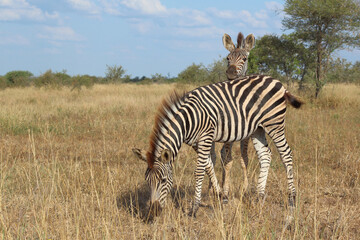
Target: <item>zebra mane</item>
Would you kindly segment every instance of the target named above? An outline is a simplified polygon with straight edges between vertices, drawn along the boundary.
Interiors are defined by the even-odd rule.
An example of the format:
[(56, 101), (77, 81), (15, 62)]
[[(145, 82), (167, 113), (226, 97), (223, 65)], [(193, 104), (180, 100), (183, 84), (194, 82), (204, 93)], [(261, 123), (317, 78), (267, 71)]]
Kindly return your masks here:
[(161, 129), (165, 124), (165, 120), (166, 116), (168, 116), (170, 111), (174, 112), (174, 109), (178, 109), (181, 105), (183, 99), (185, 95), (185, 92), (181, 93), (179, 93), (174, 90), (173, 92), (163, 99), (157, 111), (157, 113), (155, 117), (155, 121), (154, 126), (152, 132), (150, 136), (150, 146), (149, 150), (147, 153), (148, 168), (152, 168), (156, 158), (156, 151), (158, 139), (160, 138), (161, 134)]

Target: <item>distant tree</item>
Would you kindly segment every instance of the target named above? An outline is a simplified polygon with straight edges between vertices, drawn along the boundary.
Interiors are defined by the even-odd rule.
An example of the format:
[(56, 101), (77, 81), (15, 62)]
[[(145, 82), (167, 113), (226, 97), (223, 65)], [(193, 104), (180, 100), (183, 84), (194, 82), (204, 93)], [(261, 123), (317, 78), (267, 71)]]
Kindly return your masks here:
[(37, 87), (60, 87), (61, 85), (59, 81), (57, 81), (56, 76), (55, 78), (54, 74), (51, 69), (49, 70), (48, 70), (44, 73), (38, 77), (34, 79), (34, 85)]
[(30, 83), (33, 76), (33, 75), (31, 72), (27, 71), (11, 71), (7, 73), (6, 73), (5, 77), (7, 81), (7, 86), (11, 87), (22, 86), (28, 86)]
[(328, 82), (335, 83), (353, 83), (360, 84), (360, 62), (357, 62), (353, 64), (345, 59), (343, 59), (337, 58), (337, 59), (330, 61), (329, 67), (329, 71), (327, 72), (327, 76)]
[(8, 82), (6, 78), (2, 76), (0, 76), (0, 89), (4, 89), (8, 86)]
[(360, 85), (360, 61), (358, 61), (354, 63), (351, 68), (350, 78), (352, 83), (354, 83), (358, 85)]
[(163, 83), (167, 81), (167, 77), (157, 73), (153, 75), (152, 75), (150, 79), (151, 79), (151, 82), (156, 83)]
[(256, 73), (267, 74), (284, 80), (289, 83), (296, 79), (302, 82), (307, 71), (311, 67), (313, 59), (310, 52), (306, 48), (293, 34), (287, 35), (283, 34), (280, 37), (275, 35), (265, 35), (256, 41), (256, 46), (249, 55), (248, 74), (252, 74)]
[(71, 91), (75, 90), (80, 91), (82, 87), (83, 86), (87, 88), (89, 88), (93, 86), (95, 81), (96, 81), (96, 77), (91, 76), (87, 75), (78, 75), (71, 78)]
[(123, 68), (123, 67), (119, 65), (120, 66), (114, 65), (112, 66), (106, 65), (107, 69), (105, 75), (106, 75), (105, 78), (106, 82), (123, 82), (124, 79), (122, 77), (125, 73), (126, 72)]
[(196, 64), (194, 63), (188, 67), (180, 73), (179, 73), (178, 77), (178, 81), (182, 83), (198, 84), (206, 82), (209, 82), (209, 75), (207, 70), (204, 66), (203, 64)]
[(227, 80), (226, 74), (225, 73), (227, 69), (227, 62), (226, 58), (220, 58), (219, 60), (215, 60), (213, 63), (208, 66), (208, 75), (209, 73), (208, 80), (212, 83), (219, 82)]
[(307, 44), (309, 49), (315, 51), (316, 59), (315, 97), (317, 97), (320, 91), (326, 82), (325, 76), (326, 70), (330, 60), (331, 55), (335, 50), (347, 47), (360, 47), (360, 37), (359, 33), (360, 27), (360, 2), (356, 0), (295, 0), (286, 0), (284, 7), (285, 17), (282, 22), (286, 30), (295, 30), (296, 36)]

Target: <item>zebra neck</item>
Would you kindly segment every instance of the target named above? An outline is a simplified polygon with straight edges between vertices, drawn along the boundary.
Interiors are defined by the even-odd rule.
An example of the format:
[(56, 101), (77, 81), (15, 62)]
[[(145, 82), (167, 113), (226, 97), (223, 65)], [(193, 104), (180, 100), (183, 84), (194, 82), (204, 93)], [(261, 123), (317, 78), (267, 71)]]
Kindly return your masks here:
[(160, 157), (161, 153), (164, 149), (167, 149), (171, 151), (173, 159), (176, 157), (182, 145), (183, 141), (182, 129), (171, 127), (175, 124), (169, 122), (168, 126), (165, 125), (159, 129), (159, 133), (156, 138), (154, 144), (154, 149), (153, 154), (155, 158), (156, 159)]
[(157, 158), (158, 160), (161, 155), (161, 152), (165, 149), (171, 150), (172, 154), (172, 160), (176, 157), (182, 144), (184, 140), (185, 128), (185, 122), (183, 116), (183, 104), (182, 99), (178, 97), (168, 102), (163, 103), (163, 106), (156, 118), (155, 124), (152, 135), (150, 138), (150, 149), (148, 153), (148, 157), (149, 167), (151, 167)]

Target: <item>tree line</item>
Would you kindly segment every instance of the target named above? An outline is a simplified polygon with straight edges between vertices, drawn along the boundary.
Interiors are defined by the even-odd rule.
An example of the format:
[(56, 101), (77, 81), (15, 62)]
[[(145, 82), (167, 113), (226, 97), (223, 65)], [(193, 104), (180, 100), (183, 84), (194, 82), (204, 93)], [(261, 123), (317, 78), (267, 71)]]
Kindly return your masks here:
[[(338, 83), (343, 82), (360, 84), (360, 62), (351, 63), (343, 59), (333, 57), (335, 51), (347, 48), (360, 48), (360, 3), (356, 0), (285, 0), (284, 10), (285, 16), (282, 22), (284, 30), (291, 30), (292, 34), (274, 35), (265, 35), (256, 40), (256, 44), (248, 59), (248, 74), (267, 74), (280, 79), (288, 84), (298, 83), (300, 90), (306, 86), (312, 88), (316, 98), (324, 85), (329, 82)], [(197, 84), (213, 83), (226, 80), (225, 72), (226, 68), (226, 60), (221, 58), (208, 66), (193, 63), (181, 72), (176, 77), (164, 76), (160, 74), (155, 74), (149, 77), (130, 77), (121, 65), (106, 66), (105, 78), (86, 75), (69, 76), (66, 71), (58, 72), (48, 71), (37, 77), (27, 71), (15, 71), (9, 72), (4, 76), (0, 76), (0, 88), (33, 85), (39, 87), (54, 87), (69, 86), (73, 89), (81, 89), (82, 86), (89, 87), (96, 83), (102, 84), (111, 83), (169, 83), (173, 82)]]

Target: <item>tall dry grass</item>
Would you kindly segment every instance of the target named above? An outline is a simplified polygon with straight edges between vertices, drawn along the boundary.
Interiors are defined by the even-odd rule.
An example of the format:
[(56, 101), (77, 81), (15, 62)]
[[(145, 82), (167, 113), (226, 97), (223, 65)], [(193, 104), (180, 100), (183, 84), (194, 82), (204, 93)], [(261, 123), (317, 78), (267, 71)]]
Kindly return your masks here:
[[(239, 161), (240, 155), (239, 143), (233, 149), (234, 164), (232, 171), (230, 200), (228, 205), (220, 205), (207, 190), (205, 181), (203, 191), (204, 207), (200, 208), (197, 218), (189, 218), (186, 214), (194, 194), (194, 184), (193, 172), (195, 168), (196, 153), (184, 144), (176, 160), (174, 168), (175, 181), (173, 190), (167, 201), (166, 209), (160, 217), (151, 220), (147, 213), (147, 201), (149, 193), (143, 177), (146, 166), (132, 155), (131, 148), (135, 146), (146, 149), (156, 109), (163, 97), (177, 85), (149, 85), (145, 86), (127, 85), (96, 85), (91, 89), (85, 89), (79, 92), (73, 92), (67, 89), (62, 90), (26, 88), (0, 90), (0, 235), (2, 239), (161, 239), (345, 239), (356, 239), (360, 234), (360, 140), (360, 87), (352, 85), (328, 85), (318, 100), (303, 98), (306, 103), (300, 111), (290, 108), (287, 114), (287, 138), (293, 150), (297, 193), (297, 208), (291, 230), (282, 231), (287, 212), (287, 192), (286, 175), (278, 154), (272, 144), (272, 162), (266, 191), (267, 195), (264, 203), (257, 202), (255, 192), (258, 164), (253, 147), (249, 147), (250, 164), (249, 171), (252, 193), (246, 197), (241, 194), (243, 178)], [(217, 177), (221, 180), (221, 167), (218, 163), (216, 167)]]

